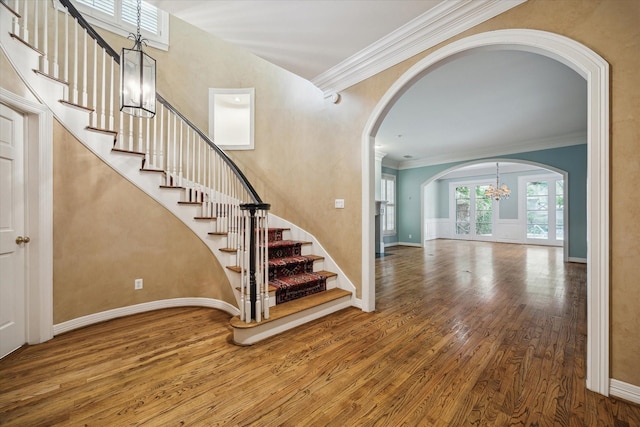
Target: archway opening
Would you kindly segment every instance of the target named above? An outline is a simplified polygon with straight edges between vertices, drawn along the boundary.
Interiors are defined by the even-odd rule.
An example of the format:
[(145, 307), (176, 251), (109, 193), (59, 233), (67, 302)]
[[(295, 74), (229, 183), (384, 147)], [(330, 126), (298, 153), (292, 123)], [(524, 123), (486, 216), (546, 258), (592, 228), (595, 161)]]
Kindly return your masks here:
[(365, 311), (375, 310), (374, 237), (374, 147), (375, 137), (388, 111), (401, 94), (427, 71), (459, 56), (483, 49), (492, 50), (512, 50), (536, 53), (556, 60), (570, 67), (587, 81), (588, 100), (587, 105), (587, 160), (588, 164), (587, 191), (587, 304), (587, 388), (608, 396), (609, 382), (609, 188), (609, 121), (608, 64), (592, 50), (568, 38), (547, 32), (532, 30), (501, 30), (471, 36), (448, 45), (430, 54), (416, 64), (397, 80), (378, 103), (364, 129), (362, 141), (363, 164), (362, 259), (362, 306)]

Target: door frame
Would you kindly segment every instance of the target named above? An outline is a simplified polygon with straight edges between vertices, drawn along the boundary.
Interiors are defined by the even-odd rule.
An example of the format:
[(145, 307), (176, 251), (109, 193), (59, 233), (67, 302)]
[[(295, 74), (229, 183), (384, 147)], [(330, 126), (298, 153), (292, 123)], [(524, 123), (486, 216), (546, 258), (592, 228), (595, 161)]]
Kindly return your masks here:
[(24, 115), (26, 125), (25, 140), (25, 234), (31, 238), (30, 244), (25, 245), (25, 285), (26, 289), (25, 302), (26, 329), (25, 334), (28, 344), (37, 344), (53, 338), (53, 145), (53, 116), (49, 109), (43, 105), (0, 88), (0, 102)]
[(598, 54), (586, 46), (565, 36), (545, 31), (525, 29), (505, 29), (476, 34), (453, 42), (429, 54), (407, 70), (385, 93), (373, 110), (363, 130), (361, 147), (362, 159), (362, 311), (375, 311), (375, 268), (373, 248), (374, 233), (373, 220), (375, 210), (374, 199), (374, 152), (375, 136), (389, 109), (407, 88), (431, 69), (439, 64), (479, 50), (510, 50), (531, 52), (548, 57), (566, 65), (585, 79), (587, 83), (587, 138), (588, 154), (587, 195), (587, 334), (586, 388), (608, 397), (610, 384), (609, 362), (610, 356), (610, 307), (610, 253), (610, 188), (609, 142), (610, 122), (609, 64)]

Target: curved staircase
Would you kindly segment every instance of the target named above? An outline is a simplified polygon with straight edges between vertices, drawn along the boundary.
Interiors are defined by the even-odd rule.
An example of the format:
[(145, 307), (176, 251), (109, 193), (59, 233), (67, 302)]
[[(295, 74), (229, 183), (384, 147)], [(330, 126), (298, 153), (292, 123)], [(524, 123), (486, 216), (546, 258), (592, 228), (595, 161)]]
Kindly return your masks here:
[[(312, 236), (282, 219), (268, 213), (255, 190), (225, 153), (158, 94), (159, 108), (154, 119), (133, 118), (117, 111), (119, 80), (117, 55), (89, 25), (68, 0), (55, 7), (48, 1), (2, 0), (0, 8), (0, 44), (11, 64), (37, 99), (48, 107), (65, 128), (106, 163), (173, 213), (199, 236), (226, 269), (230, 285), (236, 290), (238, 308), (222, 303), (219, 307), (237, 316), (231, 319), (236, 344), (248, 345), (317, 318), (353, 305), (355, 289), (322, 247)], [(248, 214), (242, 206), (259, 206), (257, 228), (252, 230), (253, 213)], [(65, 45), (70, 57), (63, 57), (58, 45)], [(305, 237), (299, 240), (284, 238), (286, 234)], [(269, 223), (284, 224), (280, 227), (267, 228)], [(31, 15), (28, 21), (22, 15)]]

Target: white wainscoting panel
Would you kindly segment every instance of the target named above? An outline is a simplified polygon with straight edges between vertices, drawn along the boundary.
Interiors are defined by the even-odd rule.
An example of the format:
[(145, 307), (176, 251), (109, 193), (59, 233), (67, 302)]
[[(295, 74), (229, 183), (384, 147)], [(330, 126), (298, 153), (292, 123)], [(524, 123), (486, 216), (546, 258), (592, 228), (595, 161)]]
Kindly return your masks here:
[(494, 233), (495, 241), (499, 242), (514, 243), (524, 243), (524, 239), (523, 226), (521, 221), (517, 219), (498, 219), (495, 224)]

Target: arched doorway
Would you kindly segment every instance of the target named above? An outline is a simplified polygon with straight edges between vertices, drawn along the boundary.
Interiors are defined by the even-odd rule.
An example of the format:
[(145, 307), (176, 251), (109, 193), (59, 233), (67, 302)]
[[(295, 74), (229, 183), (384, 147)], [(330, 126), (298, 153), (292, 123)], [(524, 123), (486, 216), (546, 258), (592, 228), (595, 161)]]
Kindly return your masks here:
[(608, 396), (609, 386), (609, 137), (609, 68), (606, 61), (590, 49), (566, 37), (543, 31), (519, 29), (513, 29), (477, 34), (452, 43), (427, 56), (412, 67), (395, 82), (378, 103), (364, 128), (362, 142), (363, 163), (362, 168), (363, 195), (362, 204), (362, 308), (366, 311), (375, 311), (374, 236), (374, 139), (387, 111), (404, 90), (423, 75), (425, 71), (444, 61), (482, 49), (527, 51), (545, 56), (561, 62), (575, 71), (586, 80), (588, 93), (587, 114), (588, 175), (587, 184), (587, 303), (587, 388)]
[[(509, 199), (493, 204), (489, 234), (481, 235), (476, 239), (494, 242), (563, 246), (563, 261), (582, 262), (582, 258), (570, 256), (569, 209), (571, 196), (568, 172), (553, 166), (536, 162), (514, 158), (492, 158), (465, 162), (435, 174), (421, 184), (421, 193), (422, 242), (438, 238), (451, 239), (476, 240), (471, 233), (464, 234), (457, 230), (454, 211), (455, 201), (451, 194), (452, 186), (466, 185), (470, 182), (488, 182), (487, 178), (477, 176), (494, 170), (496, 163), (500, 163), (501, 176), (504, 182), (505, 173), (517, 176), (510, 181), (511, 195)], [(524, 186), (529, 179), (546, 183), (551, 179), (560, 182), (562, 206), (558, 222), (555, 217), (547, 225), (548, 229), (546, 235), (531, 232), (530, 227), (535, 231), (535, 227), (527, 224), (526, 217), (526, 194)], [(551, 201), (555, 199), (557, 188), (550, 188), (548, 195)], [(444, 217), (434, 215), (435, 209), (448, 212)], [(503, 211), (511, 213), (505, 218), (502, 211), (505, 204), (510, 206)], [(586, 187), (585, 180), (578, 180), (577, 185)], [(557, 209), (556, 202), (544, 207), (549, 211), (549, 205)], [(446, 199), (445, 207), (435, 205), (442, 204), (442, 199)], [(551, 214), (559, 214), (557, 210)], [(574, 211), (584, 210), (579, 208)]]

